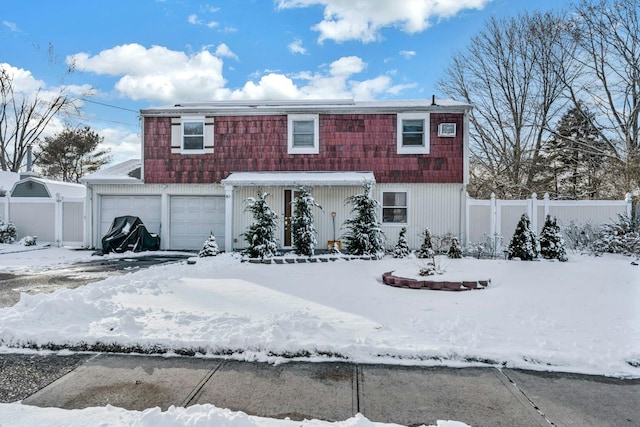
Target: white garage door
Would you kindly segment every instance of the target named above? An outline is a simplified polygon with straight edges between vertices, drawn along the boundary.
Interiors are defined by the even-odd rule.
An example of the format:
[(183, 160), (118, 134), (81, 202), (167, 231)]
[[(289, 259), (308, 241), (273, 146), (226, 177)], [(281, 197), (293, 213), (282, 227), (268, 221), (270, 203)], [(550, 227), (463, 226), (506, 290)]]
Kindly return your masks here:
[(130, 215), (139, 217), (150, 232), (160, 234), (161, 210), (161, 200), (160, 196), (101, 196), (100, 224), (100, 237), (104, 236), (109, 229), (114, 218), (119, 216)]
[(170, 249), (201, 249), (212, 231), (215, 236), (219, 249), (224, 250), (225, 216), (225, 198), (220, 196), (171, 196), (170, 201)]

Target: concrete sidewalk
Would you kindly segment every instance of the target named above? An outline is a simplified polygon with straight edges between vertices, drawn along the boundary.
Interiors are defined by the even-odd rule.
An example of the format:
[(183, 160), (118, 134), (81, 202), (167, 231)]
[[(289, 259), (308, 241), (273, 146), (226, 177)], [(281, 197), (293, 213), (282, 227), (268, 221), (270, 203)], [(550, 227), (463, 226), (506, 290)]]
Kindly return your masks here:
[(434, 424), (438, 420), (456, 420), (475, 426), (640, 426), (640, 380), (624, 380), (568, 374), (547, 373), (489, 368), (466, 368), (462, 369), (335, 363), (312, 363), (294, 362), (277, 365), (222, 360), (218, 359), (172, 358), (99, 354), (80, 361), (71, 372), (61, 370), (61, 377), (23, 400), (24, 405), (53, 406), (67, 409), (109, 405), (139, 410), (158, 406), (165, 409), (172, 405), (181, 406), (208, 403), (258, 416), (299, 420), (315, 418), (333, 421), (344, 420), (359, 412), (373, 421), (397, 423), (405, 425)]

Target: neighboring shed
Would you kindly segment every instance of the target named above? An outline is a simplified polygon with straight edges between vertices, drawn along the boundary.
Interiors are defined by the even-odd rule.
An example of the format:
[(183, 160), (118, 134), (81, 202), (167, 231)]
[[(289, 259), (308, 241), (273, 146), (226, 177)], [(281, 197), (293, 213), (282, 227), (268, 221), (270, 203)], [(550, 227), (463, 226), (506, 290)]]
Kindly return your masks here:
[(11, 188), (0, 201), (0, 217), (16, 226), (18, 239), (27, 236), (37, 236), (39, 242), (50, 242), (57, 245), (80, 246), (84, 244), (84, 210), (86, 194), (86, 187), (81, 184), (56, 181), (39, 177), (31, 173), (24, 173), (23, 178), (14, 182)]

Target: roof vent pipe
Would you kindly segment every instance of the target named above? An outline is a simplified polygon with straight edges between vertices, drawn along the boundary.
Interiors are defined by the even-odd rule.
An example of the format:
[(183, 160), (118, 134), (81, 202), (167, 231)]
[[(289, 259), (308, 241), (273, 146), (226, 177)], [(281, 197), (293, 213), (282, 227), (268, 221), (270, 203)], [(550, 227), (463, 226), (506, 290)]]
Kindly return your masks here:
[(27, 159), (26, 170), (27, 172), (31, 172), (32, 170), (32, 145), (30, 144), (28, 145), (27, 146), (27, 151), (26, 155)]
[(438, 105), (436, 104), (435, 95), (432, 95), (432, 101), (431, 105), (434, 106)]

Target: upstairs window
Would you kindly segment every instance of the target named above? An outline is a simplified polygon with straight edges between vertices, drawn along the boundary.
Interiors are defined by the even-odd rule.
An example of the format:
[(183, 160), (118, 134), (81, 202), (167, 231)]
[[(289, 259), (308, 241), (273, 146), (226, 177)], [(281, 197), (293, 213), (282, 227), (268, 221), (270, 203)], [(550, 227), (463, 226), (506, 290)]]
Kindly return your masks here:
[(441, 137), (455, 137), (456, 135), (456, 123), (440, 123), (438, 127), (438, 136)]
[(182, 138), (183, 142), (182, 147), (183, 150), (204, 150), (204, 119), (196, 121), (182, 121)]
[(382, 215), (383, 223), (394, 224), (407, 224), (407, 191), (390, 191), (388, 192), (383, 192), (382, 199), (383, 211)]
[(319, 119), (318, 115), (288, 115), (288, 154), (319, 154)]
[(398, 154), (429, 154), (429, 113), (404, 113), (397, 115), (397, 150)]
[(177, 154), (198, 154), (213, 153), (214, 143), (214, 119), (201, 116), (185, 116), (178, 118), (172, 118), (171, 148), (171, 152)]

